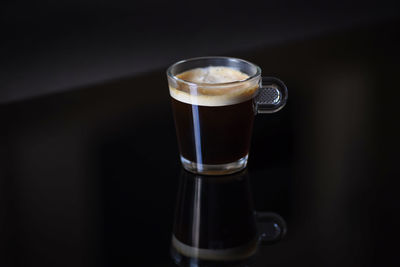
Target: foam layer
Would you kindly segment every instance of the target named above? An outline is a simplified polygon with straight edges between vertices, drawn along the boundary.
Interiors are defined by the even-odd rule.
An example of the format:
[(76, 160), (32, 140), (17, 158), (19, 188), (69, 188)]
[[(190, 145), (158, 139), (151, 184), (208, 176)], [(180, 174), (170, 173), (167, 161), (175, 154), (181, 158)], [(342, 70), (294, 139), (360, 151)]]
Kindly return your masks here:
[(183, 80), (194, 83), (198, 83), (198, 85), (189, 84), (178, 82), (174, 85), (170, 84), (170, 96), (177, 100), (188, 104), (206, 106), (222, 106), (236, 104), (251, 99), (258, 90), (258, 79), (253, 79), (249, 81), (231, 84), (223, 84), (225, 83), (246, 80), (250, 76), (235, 69), (227, 67), (209, 67), (205, 68), (198, 68), (187, 71), (176, 76)]
[(232, 82), (245, 80), (250, 77), (247, 74), (243, 73), (238, 70), (232, 68), (220, 66), (215, 67), (213, 66), (203, 68), (198, 68), (187, 71), (176, 76), (183, 80), (196, 83), (203, 83), (212, 84)]

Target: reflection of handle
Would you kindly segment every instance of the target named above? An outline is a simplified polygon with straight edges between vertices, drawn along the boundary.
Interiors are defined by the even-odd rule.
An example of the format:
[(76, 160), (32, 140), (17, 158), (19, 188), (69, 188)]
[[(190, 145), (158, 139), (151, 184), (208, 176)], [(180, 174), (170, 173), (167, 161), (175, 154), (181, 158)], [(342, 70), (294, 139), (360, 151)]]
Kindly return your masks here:
[(255, 214), (256, 218), (259, 238), (260, 243), (263, 245), (269, 245), (277, 242), (281, 240), (285, 236), (287, 229), (285, 220), (279, 215), (275, 213), (271, 212), (256, 212)]
[(287, 87), (285, 85), (282, 81), (276, 78), (272, 77), (262, 77), (262, 85), (259, 90), (258, 94), (255, 98), (256, 114), (273, 113), (278, 111), (284, 107), (286, 103), (288, 95)]

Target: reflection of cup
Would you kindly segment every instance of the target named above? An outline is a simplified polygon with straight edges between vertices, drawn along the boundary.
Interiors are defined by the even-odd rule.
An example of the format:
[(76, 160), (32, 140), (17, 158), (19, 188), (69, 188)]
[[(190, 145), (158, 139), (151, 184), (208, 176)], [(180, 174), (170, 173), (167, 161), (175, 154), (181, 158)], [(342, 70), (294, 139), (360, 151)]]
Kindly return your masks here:
[[(182, 170), (176, 207), (172, 239), (172, 256), (177, 263), (182, 265), (183, 261), (194, 261), (238, 262), (250, 259), (254, 255), (261, 240), (268, 242), (279, 241), (285, 231), (285, 224), (279, 215), (269, 214), (262, 216), (260, 223), (254, 211), (248, 175), (246, 170), (232, 175), (215, 177), (200, 176)], [(261, 227), (269, 232), (260, 232)]]
[(258, 113), (270, 113), (278, 111), (285, 105), (287, 97), (287, 88), (280, 80), (270, 77), (261, 77), (261, 68), (251, 63), (240, 59), (224, 57), (202, 57), (181, 61), (173, 65), (167, 70), (167, 74), (180, 152), (181, 161), (185, 169), (194, 173), (216, 175), (234, 173), (246, 167), (250, 144), (254, 115)]

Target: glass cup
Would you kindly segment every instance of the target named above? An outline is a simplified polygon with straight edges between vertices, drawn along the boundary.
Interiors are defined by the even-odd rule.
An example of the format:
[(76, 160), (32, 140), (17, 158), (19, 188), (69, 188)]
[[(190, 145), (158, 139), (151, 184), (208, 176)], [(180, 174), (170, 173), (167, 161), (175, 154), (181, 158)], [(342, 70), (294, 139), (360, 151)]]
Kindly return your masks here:
[[(234, 173), (243, 169), (247, 166), (248, 157), (254, 118), (255, 114), (272, 113), (277, 112), (285, 106), (288, 94), (285, 84), (277, 78), (271, 77), (262, 77), (260, 68), (254, 64), (244, 60), (230, 57), (214, 57), (206, 57), (194, 58), (177, 62), (168, 68), (167, 75), (175, 123), (181, 162), (184, 168), (191, 172), (206, 175), (221, 175)], [(231, 82), (217, 83), (194, 82), (181, 79), (179, 75), (187, 71), (198, 68), (205, 68), (210, 66), (221, 67), (227, 67), (241, 72), (249, 76), (245, 80)]]

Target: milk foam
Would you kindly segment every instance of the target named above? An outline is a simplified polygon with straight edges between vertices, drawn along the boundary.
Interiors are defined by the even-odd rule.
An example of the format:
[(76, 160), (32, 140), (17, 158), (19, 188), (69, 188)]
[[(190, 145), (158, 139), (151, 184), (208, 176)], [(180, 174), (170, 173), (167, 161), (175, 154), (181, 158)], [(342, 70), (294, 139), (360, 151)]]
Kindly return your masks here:
[[(249, 77), (248, 75), (232, 68), (220, 66), (216, 67), (210, 67), (193, 69), (182, 73), (176, 76), (180, 79), (197, 84), (196, 85), (192, 84), (177, 83), (176, 89), (170, 83), (170, 95), (177, 100), (188, 104), (206, 106), (222, 106), (236, 104), (251, 99), (258, 90), (258, 83), (259, 79), (253, 79), (246, 81)], [(236, 81), (245, 81), (241, 83), (227, 84), (223, 84), (226, 83), (234, 82)]]

